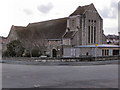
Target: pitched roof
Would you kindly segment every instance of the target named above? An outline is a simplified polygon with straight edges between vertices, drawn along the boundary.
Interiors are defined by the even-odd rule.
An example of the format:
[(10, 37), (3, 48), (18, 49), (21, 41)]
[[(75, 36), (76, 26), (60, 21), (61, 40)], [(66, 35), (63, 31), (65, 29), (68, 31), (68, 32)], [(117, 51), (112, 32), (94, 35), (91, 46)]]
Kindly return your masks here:
[(66, 39), (71, 38), (75, 35), (76, 31), (69, 31), (64, 34), (63, 38), (68, 38)]
[(83, 6), (79, 6), (70, 16), (79, 15), (83, 14), (89, 7), (90, 6), (94, 4), (90, 4), (90, 5)]
[(24, 39), (27, 38), (29, 32), (26, 27), (22, 28), (24, 27), (19, 28), (21, 27), (15, 27), (15, 28), (17, 35), (20, 39)]
[(17, 29), (19, 29), (26, 28), (24, 26), (13, 26)]
[(46, 21), (34, 23), (30, 23), (26, 28), (20, 29), (22, 28), (17, 29), (17, 33), (20, 38), (26, 38), (30, 36), (34, 38), (38, 38), (53, 39), (61, 39), (66, 30), (67, 22), (67, 18), (62, 18), (58, 19)]

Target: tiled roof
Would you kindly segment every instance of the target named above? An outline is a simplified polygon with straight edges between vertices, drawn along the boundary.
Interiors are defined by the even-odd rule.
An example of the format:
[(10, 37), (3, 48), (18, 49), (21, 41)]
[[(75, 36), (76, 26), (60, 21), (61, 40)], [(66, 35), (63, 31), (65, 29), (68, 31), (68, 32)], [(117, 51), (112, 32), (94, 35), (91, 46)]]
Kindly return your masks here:
[(26, 28), (20, 29), (20, 27), (17, 31), (17, 35), (18, 34), (20, 38), (26, 38), (30, 36), (34, 38), (38, 38), (53, 39), (58, 39), (62, 38), (62, 37), (66, 30), (67, 22), (67, 18), (60, 18), (62, 19), (58, 19), (46, 21), (35, 23), (30, 23)]
[(88, 6), (94, 5), (92, 4), (84, 6), (80, 6), (69, 16), (79, 15), (83, 14), (85, 11), (86, 10), (90, 7)]
[(64, 38), (72, 38), (76, 32), (74, 31), (68, 31), (68, 33), (67, 31), (63, 37)]

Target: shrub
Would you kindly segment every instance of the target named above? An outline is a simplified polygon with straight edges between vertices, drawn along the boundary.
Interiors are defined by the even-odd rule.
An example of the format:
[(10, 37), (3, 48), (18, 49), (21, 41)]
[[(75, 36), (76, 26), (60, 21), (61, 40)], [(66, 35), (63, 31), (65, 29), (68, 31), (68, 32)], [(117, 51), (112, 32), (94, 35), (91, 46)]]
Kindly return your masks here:
[(7, 50), (4, 52), (3, 52), (2, 56), (5, 57), (9, 57), (9, 54)]
[(33, 49), (32, 52), (32, 57), (39, 57), (40, 55), (39, 50), (37, 49)]
[(8, 55), (13, 57), (16, 56), (17, 57), (22, 56), (22, 55), (24, 51), (24, 50), (23, 46), (22, 46), (20, 41), (18, 40), (13, 40), (15, 41), (11, 41), (11, 42), (7, 44), (7, 52), (6, 50), (5, 54), (9, 54)]

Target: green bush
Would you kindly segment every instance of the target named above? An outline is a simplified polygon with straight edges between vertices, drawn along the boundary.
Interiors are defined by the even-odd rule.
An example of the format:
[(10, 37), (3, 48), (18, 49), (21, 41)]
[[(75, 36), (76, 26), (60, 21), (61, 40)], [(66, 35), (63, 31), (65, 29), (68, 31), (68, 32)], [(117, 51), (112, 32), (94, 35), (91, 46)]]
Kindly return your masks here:
[(9, 54), (7, 50), (4, 52), (3, 52), (2, 56), (5, 57), (9, 57)]
[[(32, 53), (32, 57), (37, 57), (41, 56), (41, 51), (40, 53), (39, 49), (33, 49), (31, 52)], [(30, 51), (26, 51), (28, 52), (24, 53), (24, 57), (31, 57), (30, 52)]]
[(7, 54), (10, 56), (15, 57), (13, 56), (20, 57), (21, 57), (24, 51), (24, 50), (23, 46), (22, 46), (20, 41), (18, 40), (13, 40), (15, 41), (11, 41), (11, 42), (7, 44), (7, 51), (4, 53)]
[(41, 52), (37, 49), (33, 49), (32, 52), (32, 57), (39, 57), (41, 54)]

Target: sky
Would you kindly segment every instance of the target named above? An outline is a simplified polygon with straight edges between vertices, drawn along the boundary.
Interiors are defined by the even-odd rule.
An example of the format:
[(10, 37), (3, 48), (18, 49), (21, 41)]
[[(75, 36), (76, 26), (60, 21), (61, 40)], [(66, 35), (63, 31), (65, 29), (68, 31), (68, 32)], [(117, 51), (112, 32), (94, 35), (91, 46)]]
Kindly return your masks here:
[(101, 17), (103, 18), (103, 28), (105, 35), (112, 34), (118, 35), (118, 4), (119, 0), (0, 0), (0, 12), (1, 10), (0, 17), (0, 36), (2, 36), (7, 37), (9, 32), (12, 25), (19, 26), (26, 26), (30, 23), (39, 22), (48, 20), (61, 18), (66, 17), (68, 17), (71, 13), (75, 11), (78, 6), (82, 6), (87, 5), (93, 3)]

